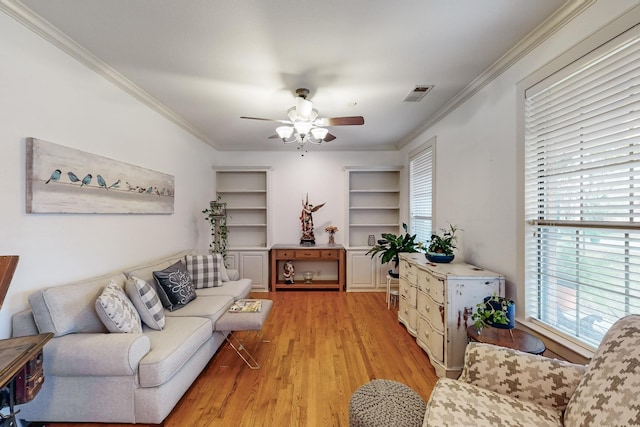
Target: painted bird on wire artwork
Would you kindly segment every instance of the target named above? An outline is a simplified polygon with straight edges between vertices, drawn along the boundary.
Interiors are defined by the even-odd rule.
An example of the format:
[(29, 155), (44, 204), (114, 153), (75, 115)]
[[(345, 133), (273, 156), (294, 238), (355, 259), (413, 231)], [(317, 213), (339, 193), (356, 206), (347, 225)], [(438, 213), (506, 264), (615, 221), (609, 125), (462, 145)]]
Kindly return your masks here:
[(174, 210), (174, 177), (170, 175), (33, 138), (27, 138), (27, 189), (26, 208), (27, 213), (134, 213), (171, 214)]
[(309, 203), (307, 193), (306, 199), (302, 201), (302, 209), (300, 218), (302, 231), (302, 236), (299, 243), (303, 246), (311, 246), (315, 245), (315, 241), (313, 219), (313, 213), (315, 212), (325, 205), (326, 202), (315, 206)]

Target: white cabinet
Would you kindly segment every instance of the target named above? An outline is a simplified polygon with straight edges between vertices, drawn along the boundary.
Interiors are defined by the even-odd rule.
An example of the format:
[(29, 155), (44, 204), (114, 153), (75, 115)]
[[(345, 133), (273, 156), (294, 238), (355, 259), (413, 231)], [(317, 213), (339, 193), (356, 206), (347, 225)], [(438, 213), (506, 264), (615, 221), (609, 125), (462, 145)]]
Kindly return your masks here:
[(347, 228), (345, 236), (347, 251), (347, 290), (386, 290), (386, 274), (391, 267), (387, 265), (381, 265), (378, 257), (371, 258), (365, 254), (371, 246), (368, 241), (371, 234), (376, 242), (381, 237), (382, 233), (390, 233), (397, 234), (401, 232), (400, 198), (401, 176), (402, 167), (345, 167), (346, 183), (346, 198), (348, 207), (346, 220)]
[(241, 278), (247, 278), (252, 280), (252, 291), (257, 292), (268, 292), (269, 252), (266, 250), (258, 251), (244, 250), (242, 251), (229, 251), (227, 258), (227, 265), (231, 268), (238, 270)]
[(464, 353), (467, 342), (466, 328), (474, 323), (471, 317), (477, 305), (485, 297), (494, 294), (504, 295), (505, 278), (501, 275), (469, 264), (459, 263), (439, 264), (428, 262), (422, 253), (415, 254), (401, 254), (400, 275), (400, 308), (398, 319), (416, 339), (417, 343), (428, 354), (438, 376), (442, 377), (457, 378), (461, 372), (463, 365)]
[(227, 266), (239, 270), (241, 277), (253, 279), (253, 291), (268, 291), (268, 249), (271, 245), (269, 208), (270, 204), (269, 190), (270, 180), (270, 168), (262, 167), (215, 167), (216, 183), (216, 194), (227, 206), (228, 249)]

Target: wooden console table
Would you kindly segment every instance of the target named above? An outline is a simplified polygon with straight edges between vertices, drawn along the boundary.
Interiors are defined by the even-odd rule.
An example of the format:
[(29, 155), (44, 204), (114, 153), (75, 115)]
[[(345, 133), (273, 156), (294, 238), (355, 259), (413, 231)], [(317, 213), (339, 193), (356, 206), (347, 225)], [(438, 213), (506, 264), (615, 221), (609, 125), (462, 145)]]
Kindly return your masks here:
[[(345, 290), (345, 285), (346, 271), (345, 267), (346, 251), (342, 245), (325, 245), (327, 244), (307, 247), (298, 245), (274, 245), (270, 252), (270, 289), (274, 292), (278, 290), (289, 289), (326, 289)], [(302, 271), (297, 271), (295, 282), (294, 284), (286, 284), (283, 278), (279, 278), (280, 265), (289, 260), (294, 261), (331, 262), (337, 264), (337, 279), (327, 280), (323, 280), (313, 279), (312, 283), (305, 283), (302, 279)]]
[(13, 338), (0, 340), (0, 392), (2, 396), (2, 407), (9, 407), (9, 414), (3, 417), (2, 425), (16, 425), (14, 405), (26, 403), (34, 398), (40, 389), (44, 381), (43, 358), (42, 348), (53, 337), (52, 333), (37, 335)]

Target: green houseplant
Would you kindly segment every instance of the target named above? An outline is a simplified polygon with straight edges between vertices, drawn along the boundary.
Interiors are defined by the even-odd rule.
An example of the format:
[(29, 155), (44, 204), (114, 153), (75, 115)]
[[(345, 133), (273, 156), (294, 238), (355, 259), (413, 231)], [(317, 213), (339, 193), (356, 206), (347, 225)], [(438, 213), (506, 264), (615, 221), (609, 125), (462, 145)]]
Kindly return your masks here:
[(476, 312), (471, 315), (477, 330), (479, 334), (485, 326), (494, 326), (494, 327), (511, 329), (515, 326), (514, 322), (515, 308), (514, 302), (508, 299), (501, 297), (494, 293), (493, 295), (484, 298), (483, 302), (477, 304), (476, 308)]
[(210, 202), (210, 207), (201, 212), (205, 215), (205, 219), (210, 223), (211, 229), (212, 242), (210, 244), (212, 252), (221, 254), (226, 261), (227, 254), (228, 235), (226, 203), (221, 201), (221, 197), (219, 195), (215, 202)]
[[(382, 264), (385, 264), (392, 261), (394, 262), (394, 269), (397, 270), (399, 263), (399, 253), (404, 252), (416, 253), (422, 247), (422, 243), (416, 243), (416, 234), (410, 235), (408, 232), (408, 227), (406, 223), (403, 223), (402, 226), (405, 233), (404, 235), (397, 235), (390, 233), (382, 233), (382, 239), (378, 240), (376, 245), (370, 248), (366, 255), (371, 255), (372, 260), (377, 255), (379, 256)], [(392, 273), (390, 270), (390, 274), (394, 275), (398, 273)]]
[(457, 248), (455, 243), (457, 238), (456, 233), (458, 231), (462, 231), (456, 226), (450, 224), (448, 229), (441, 229), (442, 235), (432, 232), (431, 239), (426, 247), (426, 258), (433, 262), (451, 262), (454, 257), (453, 250)]

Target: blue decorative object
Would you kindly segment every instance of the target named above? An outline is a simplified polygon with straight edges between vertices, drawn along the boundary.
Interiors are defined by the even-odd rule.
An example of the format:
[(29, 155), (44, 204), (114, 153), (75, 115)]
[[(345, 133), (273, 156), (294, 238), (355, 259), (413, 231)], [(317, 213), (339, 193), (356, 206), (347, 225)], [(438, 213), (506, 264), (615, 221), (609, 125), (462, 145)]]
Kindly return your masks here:
[[(506, 316), (508, 320), (508, 324), (503, 324), (487, 321), (487, 324), (493, 327), (503, 329), (515, 329), (515, 304), (512, 300), (507, 300), (508, 302), (506, 310)], [(506, 299), (498, 297), (500, 301), (495, 301), (491, 300), (491, 297), (485, 297), (484, 302), (489, 305), (495, 310), (502, 310), (502, 303), (501, 301)]]
[(441, 253), (427, 252), (426, 252), (425, 256), (429, 261), (437, 263), (448, 263), (454, 260), (454, 255), (449, 255)]

